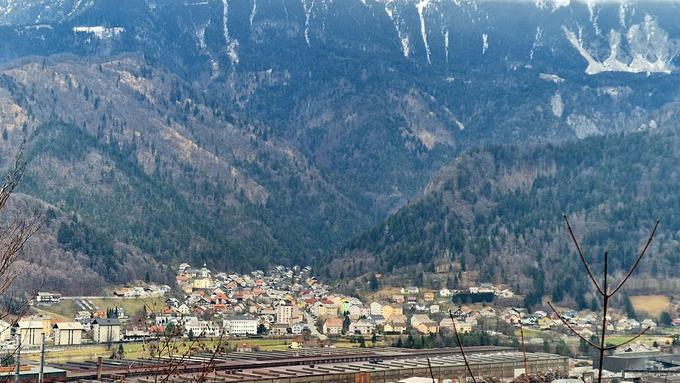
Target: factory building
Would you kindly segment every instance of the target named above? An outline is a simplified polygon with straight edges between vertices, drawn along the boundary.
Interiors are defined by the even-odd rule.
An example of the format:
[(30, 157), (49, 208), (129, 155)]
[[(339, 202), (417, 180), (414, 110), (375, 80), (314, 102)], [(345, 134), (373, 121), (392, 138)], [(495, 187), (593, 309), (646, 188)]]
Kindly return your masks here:
[[(51, 367), (67, 371), (66, 381), (87, 381), (113, 379), (123, 379), (130, 383), (151, 383), (169, 373), (168, 383), (193, 381), (198, 378), (217, 383), (247, 382), (252, 383), (302, 383), (323, 382), (346, 383), (379, 383), (398, 382), (408, 378), (433, 376), (441, 382), (454, 379), (461, 379), (468, 375), (460, 351), (456, 348), (424, 349), (409, 349), (388, 347), (358, 349), (310, 348), (282, 351), (255, 351), (233, 352), (215, 355), (208, 353), (198, 353), (185, 358), (180, 366), (167, 361), (150, 359), (138, 360), (103, 359), (96, 363), (50, 363)], [(525, 372), (524, 358), (522, 353), (507, 347), (481, 346), (466, 348), (466, 355), (475, 377), (493, 377), (508, 382)], [(527, 364), (530, 373), (552, 371), (565, 376), (568, 372), (568, 358), (559, 355), (540, 353), (527, 353)]]

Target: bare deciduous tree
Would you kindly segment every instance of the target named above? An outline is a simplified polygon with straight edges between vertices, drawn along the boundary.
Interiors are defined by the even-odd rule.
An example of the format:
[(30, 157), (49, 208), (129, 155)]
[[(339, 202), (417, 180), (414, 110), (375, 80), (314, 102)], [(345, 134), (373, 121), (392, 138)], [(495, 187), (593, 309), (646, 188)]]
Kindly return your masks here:
[[(145, 343), (143, 349), (149, 352), (149, 358), (156, 362), (149, 367), (148, 374), (155, 383), (166, 383), (183, 375), (189, 363), (196, 364), (195, 360), (191, 360), (195, 353), (207, 356), (207, 360), (203, 362), (199, 371), (188, 375), (182, 378), (186, 382), (205, 382), (210, 374), (214, 372), (218, 356), (226, 351), (226, 344), (224, 335), (220, 331), (220, 335), (216, 338), (206, 336), (206, 331), (186, 339), (181, 328), (183, 317), (177, 323), (166, 327), (166, 331), (156, 339)], [(148, 312), (154, 314), (161, 314), (152, 307), (145, 306)], [(211, 333), (217, 329), (209, 328)]]
[(463, 358), (464, 363), (467, 371), (472, 379), (473, 383), (477, 383), (476, 379), (472, 371), (465, 352), (464, 347), (460, 339), (459, 335), (453, 314), (454, 313), (449, 309), (449, 316), (451, 320), (453, 332), (460, 352)]
[[(28, 218), (23, 218), (16, 215), (8, 217), (8, 221), (0, 226), (0, 296), (2, 296), (10, 287), (17, 277), (19, 273), (13, 268), (21, 251), (28, 240), (40, 228), (42, 221), (38, 215)], [(23, 144), (16, 158), (13, 166), (4, 178), (4, 182), (0, 188), (0, 212), (4, 216), (10, 214), (6, 211), (7, 204), (11, 195), (17, 187), (26, 168), (26, 163), (23, 158)]]
[(604, 252), (603, 273), (603, 281), (601, 286), (594, 275), (590, 266), (583, 253), (580, 245), (577, 239), (566, 215), (564, 217), (565, 223), (578, 254), (586, 272), (597, 292), (602, 298), (602, 317), (600, 337), (600, 343), (596, 344), (579, 333), (573, 327), (565, 317), (561, 315), (551, 302), (547, 302), (550, 307), (568, 329), (591, 347), (597, 350), (599, 354), (598, 383), (602, 383), (603, 365), (605, 352), (614, 350), (617, 348), (632, 342), (637, 339), (649, 330), (649, 326), (626, 341), (613, 345), (607, 346), (605, 342), (607, 323), (607, 317), (609, 306), (609, 300), (613, 296), (620, 290), (629, 279), (636, 269), (649, 248), (659, 225), (659, 221), (657, 220), (644, 246), (623, 279), (614, 289), (609, 289), (608, 270), (608, 252)]
[[(7, 209), (10, 197), (20, 182), (26, 168), (26, 162), (23, 158), (23, 143), (21, 144), (12, 167), (5, 176), (0, 191), (0, 216), (3, 220), (0, 224), (0, 298), (3, 302), (3, 307), (0, 307), (0, 319), (5, 319), (14, 314), (17, 319), (28, 310), (32, 297), (36, 295), (8, 304), (12, 301), (8, 291), (20, 273), (16, 265), (19, 256), (27, 241), (38, 231), (42, 224), (42, 218), (37, 214), (27, 217), (22, 217), (20, 212), (12, 214)], [(21, 346), (18, 342), (15, 349), (3, 357), (3, 363), (14, 359), (15, 355)], [(10, 331), (9, 327), (3, 331)], [(11, 322), (15, 324), (16, 320)]]

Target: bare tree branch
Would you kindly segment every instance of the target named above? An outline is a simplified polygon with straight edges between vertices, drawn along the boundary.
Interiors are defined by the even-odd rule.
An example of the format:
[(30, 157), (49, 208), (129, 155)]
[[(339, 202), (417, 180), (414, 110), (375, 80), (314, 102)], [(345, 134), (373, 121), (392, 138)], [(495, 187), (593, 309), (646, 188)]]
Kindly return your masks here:
[(454, 333), (456, 340), (464, 362), (465, 366), (473, 381), (473, 383), (477, 383), (476, 379), (472, 371), (466, 355), (461, 341), (459, 335), (453, 314), (451, 310), (449, 310), (449, 316), (451, 320)]
[(563, 215), (568, 230), (572, 239), (573, 243), (574, 243), (580, 258), (584, 266), (586, 271), (592, 282), (600, 294), (604, 296), (605, 294), (599, 285), (594, 276), (587, 261), (586, 260), (583, 254), (577, 239), (570, 225), (567, 215)]
[(608, 252), (605, 251), (604, 255), (603, 276), (604, 281), (603, 284), (603, 308), (601, 336), (599, 349), (599, 361), (598, 378), (598, 382), (602, 383), (603, 367), (605, 350), (606, 326), (606, 322), (608, 306), (608, 302), (611, 295), (609, 295), (607, 291), (608, 287)]
[(642, 331), (637, 334), (631, 338), (621, 343), (614, 345), (605, 347), (605, 350), (610, 351), (608, 350), (613, 350), (620, 347), (630, 343), (634, 341), (639, 338), (647, 332), (652, 327), (647, 327)]
[(525, 383), (529, 383), (529, 373), (528, 362), (526, 352), (525, 342), (524, 338), (523, 327), (521, 320), (519, 321), (520, 327), (520, 332), (521, 342), (525, 372)]
[[(6, 213), (7, 203), (18, 185), (25, 171), (27, 164), (23, 157), (25, 139), (20, 146), (14, 160), (13, 166), (4, 177), (0, 190), (0, 212), (7, 221), (0, 226), (0, 296), (11, 299), (7, 293), (20, 273), (16, 266), (18, 257), (29, 239), (41, 228), (43, 221), (39, 214), (33, 214), (33, 218), (20, 218), (18, 214), (12, 215)], [(29, 311), (31, 299), (37, 295), (37, 290), (28, 297), (24, 296), (17, 307), (3, 307), (0, 313), (0, 319), (4, 319), (12, 315), (16, 315), (17, 319), (9, 322), (13, 326), (22, 315)], [(22, 347), (21, 341), (4, 357), (13, 357)]]
[(617, 287), (612, 291), (610, 295), (613, 295), (620, 290), (630, 277), (636, 269), (639, 263), (644, 256), (652, 241), (659, 225), (660, 221), (657, 220), (649, 237), (643, 249), (639, 255), (634, 263), (629, 270), (627, 274)]
[(568, 329), (582, 340), (592, 347), (596, 349), (600, 347), (598, 346), (583, 336), (571, 326), (571, 325), (557, 310), (552, 304), (551, 302), (547, 302), (548, 305), (551, 309), (563, 323)]
[(433, 371), (431, 363), (429, 356), (427, 359), (429, 372), (432, 380), (432, 383), (436, 383), (436, 382)]
[(626, 275), (616, 288), (610, 292), (608, 286), (608, 260), (609, 256), (608, 252), (604, 252), (603, 279), (603, 284), (601, 288), (597, 282), (591, 270), (590, 266), (583, 255), (581, 248), (569, 223), (567, 216), (565, 214), (564, 219), (573, 242), (574, 242), (577, 251), (587, 273), (603, 300), (602, 307), (602, 321), (599, 346), (595, 344), (578, 333), (558, 311), (548, 302), (550, 307), (560, 319), (569, 329), (573, 333), (590, 346), (597, 350), (599, 354), (598, 379), (598, 383), (602, 382), (604, 355), (606, 351), (610, 351), (629, 343), (637, 339), (649, 330), (649, 327), (624, 342), (614, 345), (606, 346), (607, 315), (609, 307), (609, 300), (615, 294), (624, 286), (639, 265), (639, 263), (646, 253), (653, 239), (659, 225), (659, 221), (657, 220), (645, 245)]
[[(215, 348), (211, 354), (210, 358), (207, 365), (202, 369), (201, 374), (196, 381), (201, 382), (205, 381), (207, 374), (213, 367), (215, 363), (216, 358), (221, 349), (224, 337), (222, 333)], [(430, 373), (432, 371), (430, 365)], [(428, 363), (429, 365), (429, 358)], [(434, 379), (433, 382), (434, 383)]]
[(23, 157), (25, 140), (21, 145), (15, 158), (15, 161), (12, 169), (5, 175), (3, 184), (0, 188), (0, 210), (4, 207), (12, 193), (18, 184), (25, 170), (27, 164)]

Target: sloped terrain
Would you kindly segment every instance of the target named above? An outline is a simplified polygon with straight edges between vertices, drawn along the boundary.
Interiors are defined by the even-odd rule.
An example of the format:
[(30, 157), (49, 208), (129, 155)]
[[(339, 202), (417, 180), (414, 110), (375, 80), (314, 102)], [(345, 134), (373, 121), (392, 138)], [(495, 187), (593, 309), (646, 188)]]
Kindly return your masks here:
[(4, 72), (5, 85), (12, 90), (12, 102), (23, 125), (7, 129), (6, 150), (10, 151), (21, 137), (28, 135), (29, 175), (22, 186), (23, 190), (68, 212), (80, 215), (118, 240), (138, 246), (150, 255), (213, 260), (235, 267), (263, 267), (270, 256), (285, 262), (299, 261), (319, 250), (321, 241), (336, 242), (347, 235), (350, 222), (361, 221), (352, 202), (333, 190), (296, 150), (274, 139), (262, 138), (257, 126), (243, 123), (212, 109), (201, 100), (184, 96), (180, 80), (150, 70), (143, 78), (134, 59), (125, 59), (88, 66), (70, 59), (39, 68), (37, 64), (15, 67)]
[[(31, 165), (21, 192), (111, 241), (134, 249), (148, 259), (170, 264), (180, 259), (246, 269), (277, 263), (324, 261), (350, 239), (378, 223), (418, 193), (436, 171), (467, 150), (492, 144), (561, 142), (641, 130), (672, 132), (678, 111), (676, 56), (680, 45), (679, 8), (669, 2), (552, 2), (369, 0), (211, 0), (207, 1), (97, 0), (0, 0), (0, 158), (5, 166), (25, 136)], [(110, 252), (113, 260), (107, 265), (95, 262), (90, 266), (111, 282), (108, 270), (125, 264), (117, 253), (86, 248), (80, 262)], [(71, 246), (62, 236), (61, 252)]]
[[(330, 271), (344, 270), (346, 277), (359, 276), (377, 271), (396, 276), (413, 276), (422, 271), (431, 272), (450, 265), (450, 279), (462, 282), (462, 272), (475, 271), (479, 281), (512, 283), (515, 289), (526, 294), (528, 304), (539, 303), (543, 294), (550, 294), (555, 302), (572, 296), (582, 308), (587, 305), (588, 285), (562, 219), (562, 214), (568, 214), (596, 273), (601, 269), (603, 252), (609, 250), (611, 271), (619, 274), (626, 270), (647, 238), (656, 218), (661, 219), (661, 228), (640, 271), (653, 281), (664, 280), (663, 289), (677, 289), (678, 283), (672, 272), (678, 266), (678, 237), (680, 221), (675, 213), (680, 206), (676, 191), (680, 182), (677, 164), (680, 157), (680, 135), (675, 131), (658, 131), (589, 138), (581, 141), (561, 144), (495, 146), (471, 151), (438, 172), (422, 194), (379, 225), (353, 240), (331, 267)], [(659, 289), (660, 284), (643, 282), (637, 288)]]

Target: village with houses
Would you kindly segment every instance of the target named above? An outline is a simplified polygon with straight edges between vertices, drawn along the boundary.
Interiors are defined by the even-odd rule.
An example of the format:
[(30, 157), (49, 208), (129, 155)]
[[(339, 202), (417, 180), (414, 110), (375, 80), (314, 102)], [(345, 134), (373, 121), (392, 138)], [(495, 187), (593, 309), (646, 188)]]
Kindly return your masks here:
[[(266, 271), (255, 271), (244, 274), (209, 270), (205, 265), (197, 268), (183, 262), (177, 269), (175, 291), (169, 286), (150, 285), (121, 287), (112, 291), (111, 307), (100, 307), (93, 298), (81, 297), (65, 297), (53, 292), (39, 292), (32, 303), (34, 311), (11, 324), (1, 321), (0, 343), (8, 347), (20, 341), (23, 347), (39, 347), (45, 337), (47, 345), (63, 347), (96, 344), (114, 344), (155, 339), (171, 332), (183, 338), (214, 338), (239, 339), (238, 343), (247, 349), (248, 339), (291, 339), (290, 347), (331, 346), (350, 340), (364, 346), (370, 340), (372, 345), (391, 345), (392, 340), (403, 335), (428, 336), (452, 330), (454, 323), (459, 334), (482, 332), (511, 339), (520, 327), (529, 335), (527, 343), (542, 344), (547, 339), (568, 339), (569, 330), (554, 313), (543, 311), (530, 312), (516, 305), (517, 297), (507, 286), (483, 283), (458, 290), (444, 288), (436, 291), (407, 286), (391, 290), (391, 295), (380, 294), (358, 297), (341, 294), (314, 277), (310, 267), (274, 267)], [(658, 321), (650, 318), (634, 319), (621, 314), (612, 314), (607, 326), (609, 332), (625, 334), (649, 328), (649, 334), (655, 334)], [(572, 327), (586, 338), (596, 336), (601, 321), (595, 313), (584, 311), (564, 310), (562, 314)], [(50, 315), (50, 309), (67, 302), (75, 309), (71, 317)], [(154, 304), (145, 304), (135, 312), (128, 312), (122, 302), (141, 302), (153, 299)], [(680, 325), (680, 319), (673, 319), (670, 325)]]

